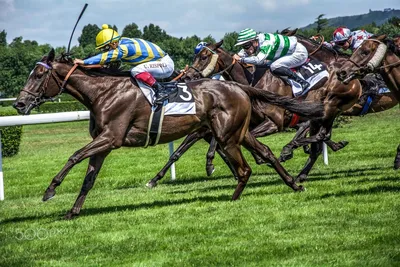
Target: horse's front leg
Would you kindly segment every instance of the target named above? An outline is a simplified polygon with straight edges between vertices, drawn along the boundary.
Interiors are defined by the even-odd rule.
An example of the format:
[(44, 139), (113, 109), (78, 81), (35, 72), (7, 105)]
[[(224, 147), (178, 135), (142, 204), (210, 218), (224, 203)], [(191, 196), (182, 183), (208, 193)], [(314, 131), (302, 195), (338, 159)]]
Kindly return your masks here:
[(396, 170), (400, 168), (400, 145), (398, 145), (397, 150), (397, 152), (394, 163), (394, 169)]
[(96, 178), (103, 164), (104, 160), (109, 153), (111, 151), (106, 151), (108, 152), (100, 153), (98, 154), (90, 157), (89, 163), (85, 178), (79, 195), (77, 198), (75, 203), (71, 210), (66, 214), (64, 218), (67, 219), (71, 219), (75, 216), (79, 215), (81, 209), (88, 193), (93, 186)]
[(46, 201), (54, 197), (55, 193), (55, 188), (60, 185), (65, 177), (74, 165), (89, 157), (103, 152), (110, 151), (112, 148), (111, 138), (108, 138), (103, 134), (97, 137), (91, 142), (84, 147), (74, 153), (69, 159), (65, 165), (62, 169), (52, 180), (49, 186), (45, 192), (43, 197), (43, 201)]
[(156, 187), (159, 180), (161, 180), (165, 175), (167, 171), (171, 166), (174, 162), (178, 161), (181, 156), (194, 144), (199, 140), (203, 138), (210, 131), (207, 129), (205, 130), (199, 131), (189, 134), (180, 145), (177, 149), (171, 156), (166, 164), (157, 174), (157, 175), (146, 184), (147, 187), (152, 188)]

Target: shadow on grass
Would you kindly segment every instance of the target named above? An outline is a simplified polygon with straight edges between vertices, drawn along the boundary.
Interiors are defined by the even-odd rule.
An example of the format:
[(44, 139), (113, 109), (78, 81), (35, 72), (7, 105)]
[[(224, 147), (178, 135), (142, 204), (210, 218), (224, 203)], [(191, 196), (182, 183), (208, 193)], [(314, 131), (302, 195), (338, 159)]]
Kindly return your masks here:
[[(108, 213), (114, 213), (122, 211), (133, 211), (142, 209), (146, 209), (158, 207), (165, 207), (192, 203), (200, 201), (201, 202), (226, 202), (231, 201), (231, 195), (220, 195), (218, 196), (207, 196), (175, 200), (171, 200), (155, 201), (146, 203), (123, 205), (118, 205), (105, 207), (95, 208), (89, 208), (83, 209), (78, 217), (83, 217), (96, 215)], [(44, 219), (48, 219), (51, 217), (57, 217), (55, 221), (59, 220), (63, 220), (63, 216), (66, 214), (61, 214), (57, 212), (57, 213), (41, 215), (42, 216), (28, 216), (11, 218), (0, 221), (0, 225), (3, 225), (13, 223), (24, 222)]]
[(334, 193), (330, 193), (319, 196), (311, 197), (307, 197), (307, 200), (311, 200), (328, 198), (333, 197), (343, 197), (352, 196), (369, 195), (388, 192), (392, 192), (399, 193), (400, 191), (400, 186), (376, 186), (366, 189), (361, 189), (350, 191), (342, 191)]

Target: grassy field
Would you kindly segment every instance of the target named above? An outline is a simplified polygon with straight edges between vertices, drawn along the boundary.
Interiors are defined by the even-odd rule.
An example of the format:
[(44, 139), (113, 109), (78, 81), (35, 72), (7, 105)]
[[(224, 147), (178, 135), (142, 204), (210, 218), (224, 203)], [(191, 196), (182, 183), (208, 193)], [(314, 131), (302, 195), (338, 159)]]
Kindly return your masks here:
[[(173, 182), (167, 177), (153, 190), (148, 189), (144, 186), (166, 162), (168, 155), (167, 144), (151, 148), (124, 148), (112, 152), (107, 159), (93, 189), (89, 194), (80, 216), (76, 220), (66, 221), (62, 217), (72, 206), (79, 192), (87, 165), (87, 160), (74, 167), (57, 191), (55, 198), (45, 203), (41, 201), (42, 195), (53, 177), (62, 167), (70, 155), (90, 140), (86, 122), (25, 126), (20, 152), (17, 156), (3, 159), (6, 201), (0, 202), (0, 266), (400, 266), (400, 189), (399, 174), (392, 167), (400, 132), (400, 110), (396, 108), (389, 111), (354, 119), (352, 123), (334, 131), (333, 137), (336, 141), (346, 139), (351, 143), (342, 151), (329, 153), (329, 165), (325, 166), (320, 158), (307, 183), (305, 192), (295, 193), (283, 183), (275, 172), (266, 166), (257, 166), (248, 153), (244, 153), (253, 168), (253, 174), (240, 200), (235, 202), (229, 201), (237, 183), (219, 157), (215, 161), (217, 168), (212, 177), (205, 177), (205, 155), (208, 147), (204, 141), (198, 143), (176, 164), (177, 180)], [(294, 133), (284, 133), (261, 139), (278, 155), (282, 146), (290, 140)], [(297, 175), (307, 158), (299, 149), (294, 159), (284, 164), (291, 174)]]

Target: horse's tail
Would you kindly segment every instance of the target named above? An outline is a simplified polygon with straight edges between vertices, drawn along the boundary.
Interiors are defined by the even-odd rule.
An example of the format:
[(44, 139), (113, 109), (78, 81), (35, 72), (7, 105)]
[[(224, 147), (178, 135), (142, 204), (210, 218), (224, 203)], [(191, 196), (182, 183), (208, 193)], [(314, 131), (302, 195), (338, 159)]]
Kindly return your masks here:
[(263, 90), (259, 89), (246, 85), (240, 85), (243, 91), (245, 91), (250, 98), (258, 100), (279, 106), (284, 108), (303, 117), (307, 117), (312, 119), (316, 119), (324, 117), (324, 107), (323, 103), (312, 102), (310, 101), (305, 101), (285, 96), (281, 96), (268, 91)]

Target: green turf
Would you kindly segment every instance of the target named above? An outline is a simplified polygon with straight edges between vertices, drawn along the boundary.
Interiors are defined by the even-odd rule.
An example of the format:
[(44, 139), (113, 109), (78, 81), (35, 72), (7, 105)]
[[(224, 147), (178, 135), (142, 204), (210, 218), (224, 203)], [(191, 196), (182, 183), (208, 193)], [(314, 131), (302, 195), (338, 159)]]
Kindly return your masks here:
[[(353, 119), (352, 123), (334, 131), (333, 140), (347, 139), (350, 143), (344, 150), (334, 153), (329, 151), (329, 165), (325, 166), (320, 158), (311, 174), (309, 181), (303, 184), (307, 190), (296, 194), (283, 183), (275, 172), (267, 166), (257, 166), (246, 151), (245, 155), (253, 169), (253, 174), (240, 200), (235, 202), (230, 201), (236, 182), (218, 155), (215, 160), (216, 170), (212, 177), (205, 177), (205, 157), (208, 147), (204, 141), (197, 143), (176, 165), (177, 181), (171, 182), (168, 174), (157, 188), (150, 190), (144, 186), (166, 162), (168, 155), (167, 144), (149, 148), (123, 148), (112, 152), (107, 159), (92, 190), (89, 194), (79, 218), (69, 221), (63, 220), (63, 215), (71, 208), (80, 189), (87, 165), (87, 160), (74, 167), (58, 189), (55, 198), (45, 203), (41, 201), (42, 195), (53, 177), (62, 167), (72, 153), (90, 141), (87, 122), (82, 122), (24, 126), (21, 148), (18, 156), (3, 159), (6, 201), (0, 202), (0, 266), (400, 266), (400, 191), (399, 172), (392, 169), (398, 140), (400, 109), (396, 108), (386, 112)], [(294, 133), (283, 133), (260, 139), (278, 155), (282, 146), (290, 140)], [(292, 175), (298, 174), (307, 157), (300, 150), (295, 152), (295, 158), (283, 164)]]

